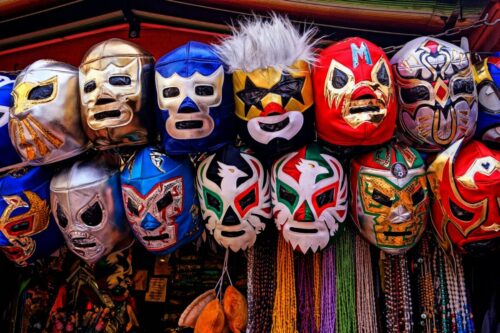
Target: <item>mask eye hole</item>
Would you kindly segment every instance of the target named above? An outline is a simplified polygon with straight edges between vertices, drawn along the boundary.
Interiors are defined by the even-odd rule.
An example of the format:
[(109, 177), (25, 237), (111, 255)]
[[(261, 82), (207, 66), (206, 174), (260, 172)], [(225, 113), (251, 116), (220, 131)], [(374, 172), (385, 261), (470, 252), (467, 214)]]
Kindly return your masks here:
[(333, 73), (331, 81), (332, 85), (335, 89), (340, 89), (344, 87), (348, 82), (348, 75), (344, 72), (341, 70), (337, 68), (335, 68)]
[(330, 189), (322, 193), (316, 197), (316, 202), (319, 208), (320, 207), (321, 208), (322, 207), (333, 202), (334, 196), (334, 190), (332, 189)]
[(196, 95), (203, 96), (210, 96), (214, 95), (214, 89), (212, 86), (208, 85), (199, 85), (195, 87), (195, 91)]
[(218, 214), (221, 215), (222, 213), (222, 204), (221, 200), (214, 195), (208, 191), (205, 191), (205, 201), (208, 208), (214, 211)]
[(453, 201), (449, 200), (450, 208), (454, 216), (459, 219), (463, 221), (471, 221), (474, 216), (474, 214), (463, 209), (454, 203)]
[(407, 88), (400, 88), (400, 92), (401, 98), (405, 104), (410, 104), (414, 103), (418, 101), (429, 100), (430, 98), (429, 90), (426, 87), (422, 86), (415, 86), (417, 87)]
[(173, 197), (171, 192), (169, 191), (159, 200), (156, 203), (158, 211), (161, 211), (171, 204), (173, 203)]
[(68, 224), (68, 220), (65, 215), (60, 205), (57, 205), (56, 214), (58, 223), (62, 228), (66, 228), (67, 224)]
[(374, 189), (372, 195), (372, 199), (377, 202), (385, 206), (390, 207), (392, 206), (392, 200), (387, 196), (376, 189)]
[(81, 215), (81, 220), (87, 225), (93, 227), (98, 225), (101, 223), (103, 216), (103, 211), (99, 203), (100, 202), (96, 202), (93, 204), (84, 211)]
[(131, 81), (130, 77), (126, 76), (113, 76), (109, 78), (109, 82), (111, 85), (118, 86), (123, 86), (130, 85), (131, 83)]
[(96, 89), (96, 85), (95, 81), (90, 81), (84, 84), (84, 91), (85, 93), (89, 93), (95, 90)]
[(377, 74), (377, 78), (378, 82), (385, 86), (389, 86), (390, 81), (389, 80), (389, 75), (387, 71), (387, 69), (385, 65), (382, 65), (378, 71)]
[(31, 100), (42, 100), (50, 97), (52, 94), (54, 90), (53, 84), (45, 84), (47, 85), (43, 85), (35, 87), (29, 92), (28, 99)]
[(273, 87), (272, 91), (277, 94), (282, 95), (288, 97), (293, 95), (298, 92), (302, 91), (303, 82), (303, 78), (302, 80), (293, 78), (288, 78), (290, 79), (286, 79), (278, 84), (277, 86)]
[(170, 98), (175, 97), (180, 95), (180, 90), (176, 87), (168, 87), (163, 90), (163, 97), (168, 98)]
[(412, 195), (412, 201), (413, 205), (416, 205), (423, 201), (425, 194), (423, 188), (419, 188), (419, 190), (413, 194)]
[(139, 211), (137, 205), (131, 200), (133, 199), (128, 198), (127, 201), (127, 209), (134, 215), (138, 217), (139, 215)]
[(287, 203), (292, 206), (295, 202), (297, 198), (296, 198), (295, 194), (291, 192), (286, 188), (284, 186), (280, 186), (279, 189), (279, 194), (280, 198), (284, 200)]
[(255, 192), (256, 191), (252, 190), (242, 198), (239, 202), (239, 204), (242, 210), (244, 210), (250, 205), (256, 201), (256, 197)]
[(453, 82), (453, 92), (456, 96), (456, 94), (461, 94), (465, 93), (468, 94), (472, 94), (474, 91), (474, 84), (471, 79), (459, 79)]

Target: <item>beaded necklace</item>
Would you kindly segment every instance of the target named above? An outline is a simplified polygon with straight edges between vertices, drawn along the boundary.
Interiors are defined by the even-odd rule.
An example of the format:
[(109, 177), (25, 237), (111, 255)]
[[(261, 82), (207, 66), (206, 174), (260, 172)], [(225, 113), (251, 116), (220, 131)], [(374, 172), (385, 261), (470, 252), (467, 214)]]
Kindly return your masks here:
[(381, 257), (384, 267), (384, 284), (385, 300), (386, 322), (386, 328), (387, 332), (396, 333), (408, 333), (413, 332), (411, 290), (409, 278), (409, 273), (408, 269), (407, 258), (405, 254), (399, 255), (392, 255), (382, 252)]
[(358, 333), (377, 333), (376, 313), (372, 269), (370, 247), (366, 241), (362, 239), (360, 235), (356, 232), (355, 241), (356, 278), (356, 311), (358, 326)]
[(335, 244), (324, 249), (322, 256), (322, 266), (321, 289), (321, 322), (320, 333), (335, 333), (336, 315), (336, 279)]
[(314, 311), (315, 327), (317, 332), (321, 331), (320, 330), (321, 322), (321, 269), (322, 252), (317, 252), (313, 254), (313, 263), (314, 281), (313, 285), (314, 295)]
[(248, 261), (247, 267), (248, 281), (248, 309), (249, 317), (247, 329), (247, 333), (253, 333), (270, 332), (272, 325), (275, 287), (275, 277), (277, 242), (277, 233), (272, 230), (267, 230), (257, 237), (256, 243), (247, 251)]
[(419, 255), (417, 259), (418, 277), (417, 275), (418, 294), (421, 324), (423, 333), (437, 333), (437, 326), (436, 328), (434, 301), (435, 297), (433, 285), (432, 266), (432, 257), (429, 248), (429, 238), (427, 234), (424, 234), (421, 241), (418, 249)]
[(280, 234), (278, 241), (277, 260), (276, 294), (275, 295), (273, 313), (273, 322), (271, 332), (274, 333), (293, 333), (297, 332), (297, 306), (295, 288), (294, 263), (294, 257), (292, 248)]
[(312, 254), (300, 255), (297, 256), (297, 283), (298, 305), (298, 325), (300, 329), (299, 331), (305, 333), (316, 333), (316, 325), (314, 315), (314, 266)]
[(355, 271), (354, 258), (354, 242), (352, 232), (349, 228), (346, 228), (339, 238), (337, 242), (335, 254), (336, 254), (336, 290), (337, 294), (336, 311), (337, 311), (336, 318), (336, 333), (353, 333), (357, 332), (356, 311)]

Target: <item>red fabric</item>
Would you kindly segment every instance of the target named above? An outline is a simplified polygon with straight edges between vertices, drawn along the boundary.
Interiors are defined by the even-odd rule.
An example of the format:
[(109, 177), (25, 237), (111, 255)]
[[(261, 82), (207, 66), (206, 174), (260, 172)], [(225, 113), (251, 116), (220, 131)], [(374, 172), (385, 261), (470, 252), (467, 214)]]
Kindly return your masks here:
[[(490, 149), (478, 141), (471, 141), (458, 152), (453, 166), (451, 176), (449, 165), (452, 161), (448, 160), (443, 171), (443, 178), (439, 186), (441, 200), (434, 200), (432, 204), (432, 219), (436, 231), (442, 240), (446, 240), (444, 233), (446, 233), (450, 240), (460, 251), (464, 252), (462, 247), (466, 244), (500, 237), (500, 232), (492, 230), (484, 230), (492, 227), (495, 223), (500, 227), (500, 171), (497, 167), (490, 175), (480, 168), (480, 172), (471, 173), (477, 188), (469, 188), (463, 185), (458, 179), (466, 174), (471, 166), (475, 163), (480, 163), (487, 167), (489, 163), (494, 163), (500, 161), (500, 151)], [(450, 205), (450, 201), (462, 209), (472, 214), (472, 218), (467, 221), (462, 221), (453, 214)], [(443, 217), (443, 209), (450, 220)], [(485, 209), (486, 215), (483, 221), (481, 217)], [(458, 197), (453, 190), (453, 184), (458, 192)], [(492, 157), (492, 160), (485, 160), (486, 157)]]
[[(383, 143), (392, 138), (395, 126), (397, 110), (397, 104), (394, 89), (394, 82), (389, 61), (381, 48), (364, 39), (355, 37), (346, 39), (328, 47), (321, 52), (313, 70), (313, 77), (315, 104), (316, 126), (319, 138), (331, 144), (343, 146), (374, 145)], [(325, 93), (325, 82), (332, 59), (340, 63), (351, 70), (355, 77), (355, 84), (364, 81), (371, 81), (371, 71), (382, 56), (387, 65), (391, 82), (390, 94), (391, 96), (387, 105), (387, 114), (384, 120), (377, 126), (365, 122), (354, 128), (347, 124), (342, 115), (341, 111), (344, 98), (343, 96), (337, 108), (334, 101), (330, 109)], [(361, 48), (361, 43), (365, 44), (370, 54), (371, 64), (368, 64), (366, 57), (356, 56), (359, 63), (356, 68), (353, 63), (353, 55), (351, 44), (354, 44), (357, 48)], [(363, 95), (374, 95), (373, 91), (366, 87), (358, 87), (352, 94), (352, 101)]]

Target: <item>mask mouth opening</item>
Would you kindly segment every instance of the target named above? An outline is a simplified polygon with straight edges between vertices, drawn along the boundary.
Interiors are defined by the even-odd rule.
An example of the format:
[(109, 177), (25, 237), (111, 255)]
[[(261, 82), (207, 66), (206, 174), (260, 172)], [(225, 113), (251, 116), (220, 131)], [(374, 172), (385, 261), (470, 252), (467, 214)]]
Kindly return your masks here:
[(395, 231), (387, 231), (383, 232), (384, 236), (389, 237), (396, 237), (411, 236), (412, 234), (412, 232), (410, 231), (403, 231), (399, 232)]
[(260, 128), (264, 131), (269, 132), (275, 132), (279, 131), (283, 129), (287, 126), (289, 125), (290, 121), (288, 117), (286, 117), (286, 118), (278, 122), (274, 123), (264, 123), (260, 122), (258, 123)]
[(349, 111), (350, 114), (356, 114), (370, 112), (376, 113), (385, 107), (384, 103), (370, 95), (363, 95), (356, 99), (351, 101)]
[(301, 228), (294, 227), (290, 227), (290, 231), (298, 233), (304, 233), (311, 234), (316, 233), (319, 231), (315, 228), (311, 229)]
[(224, 237), (229, 237), (234, 238), (232, 237), (237, 237), (241, 236), (245, 234), (245, 231), (243, 230), (239, 230), (241, 231), (221, 231), (221, 235)]
[(170, 238), (169, 234), (168, 233), (164, 233), (156, 236), (145, 236), (142, 238), (146, 241), (151, 241), (162, 240)]
[(181, 130), (194, 129), (198, 129), (203, 127), (203, 121), (201, 120), (188, 120), (186, 121), (179, 121), (175, 123), (176, 130), (177, 129)]
[(71, 238), (71, 243), (77, 248), (91, 248), (96, 246), (97, 244), (94, 242), (87, 242), (87, 239), (85, 238), (73, 238), (72, 240)]
[(116, 118), (120, 117), (121, 113), (121, 111), (119, 110), (107, 110), (109, 111), (105, 111), (94, 114), (94, 119), (97, 120), (102, 120), (108, 118)]

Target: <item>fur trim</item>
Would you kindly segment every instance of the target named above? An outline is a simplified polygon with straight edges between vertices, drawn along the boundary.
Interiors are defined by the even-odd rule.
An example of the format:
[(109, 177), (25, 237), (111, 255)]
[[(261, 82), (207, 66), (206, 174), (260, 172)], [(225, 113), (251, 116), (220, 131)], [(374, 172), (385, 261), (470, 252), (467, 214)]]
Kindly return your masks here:
[(308, 28), (302, 34), (295, 28), (287, 17), (283, 17), (273, 13), (269, 19), (255, 16), (241, 21), (239, 29), (231, 25), (232, 35), (221, 40), (221, 44), (213, 45), (214, 48), (223, 61), (227, 64), (230, 73), (239, 70), (250, 72), (260, 68), (274, 67), (284, 70), (289, 70), (291, 65), (300, 59), (310, 64), (314, 63), (315, 57), (313, 49), (316, 43), (313, 38), (317, 30), (316, 28)]

